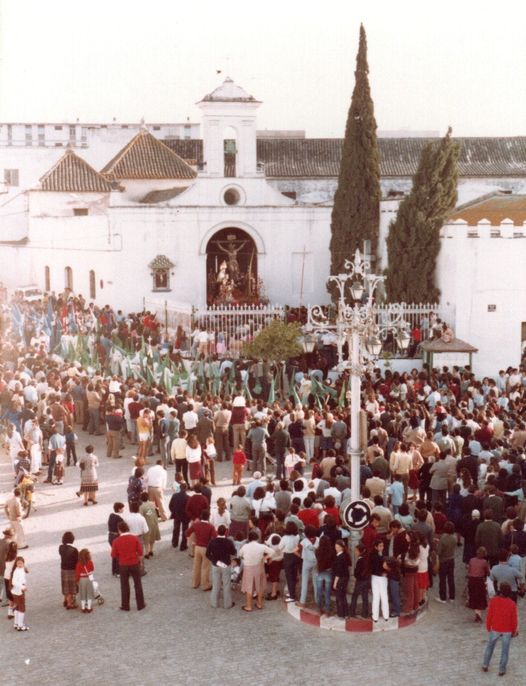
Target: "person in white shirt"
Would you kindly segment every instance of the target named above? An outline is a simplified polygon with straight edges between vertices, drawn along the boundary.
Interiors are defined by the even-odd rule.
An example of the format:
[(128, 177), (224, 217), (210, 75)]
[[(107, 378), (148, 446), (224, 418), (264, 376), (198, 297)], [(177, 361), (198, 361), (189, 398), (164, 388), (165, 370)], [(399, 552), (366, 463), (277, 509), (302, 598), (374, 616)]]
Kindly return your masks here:
[(109, 392), (115, 394), (121, 394), (121, 384), (118, 380), (117, 376), (114, 375), (111, 380), (109, 384)]
[(186, 460), (187, 440), (186, 440), (188, 433), (183, 429), (179, 432), (179, 437), (174, 439), (171, 448), (171, 457), (172, 461), (175, 465), (175, 470), (176, 474), (182, 474), (186, 483), (189, 483), (188, 478), (188, 464)]
[(190, 434), (195, 433), (199, 417), (195, 411), (193, 405), (189, 405), (188, 410), (183, 414), (182, 419), (183, 424), (186, 431)]
[(27, 442), (28, 449), (30, 453), (31, 463), (31, 474), (39, 474), (40, 472), (42, 462), (43, 440), (43, 434), (41, 430), (37, 419), (30, 420), (30, 425), (25, 432), (24, 437)]
[(333, 496), (335, 501), (335, 507), (339, 507), (341, 503), (342, 494), (338, 488), (334, 485), (329, 486), (331, 487), (325, 489), (323, 493), (324, 498), (328, 496)]
[(274, 550), (268, 546), (258, 542), (258, 533), (254, 531), (250, 531), (248, 537), (249, 542), (242, 546), (238, 554), (244, 561), (242, 584), (241, 590), (246, 594), (246, 599), (245, 606), (241, 608), (248, 613), (252, 611), (253, 592), (257, 593), (256, 606), (259, 610), (263, 608), (263, 600), (266, 583), (266, 578), (264, 564), (265, 559), (272, 559), (274, 554)]
[(166, 521), (168, 518), (165, 507), (164, 502), (163, 492), (166, 487), (167, 481), (167, 472), (162, 464), (162, 460), (157, 460), (156, 464), (148, 469), (146, 475), (146, 480), (148, 487), (148, 499), (153, 502), (160, 515), (162, 521)]
[(202, 355), (200, 354), (206, 355), (208, 350), (209, 335), (206, 329), (201, 329), (197, 334), (195, 338), (195, 342), (197, 343), (197, 355)]
[(26, 631), (29, 629), (25, 624), (25, 593), (27, 589), (27, 571), (25, 567), (25, 562), (23, 557), (16, 557), (11, 580), (11, 590), (14, 606), (14, 628), (18, 631)]
[(18, 452), (25, 450), (24, 444), (20, 435), (13, 424), (9, 424), (7, 428), (7, 432), (5, 440), (5, 448), (9, 455), (14, 473), (16, 473), (15, 464), (18, 459)]
[(132, 534), (139, 537), (141, 541), (144, 534), (148, 533), (149, 529), (147, 522), (144, 516), (138, 512), (139, 507), (139, 503), (130, 503), (130, 512), (121, 516), (128, 525), (130, 534)]
[(227, 510), (225, 498), (219, 497), (216, 504), (217, 505), (217, 509), (211, 512), (210, 522), (214, 527), (217, 530), (220, 525), (224, 525), (228, 530), (230, 526), (231, 520), (230, 512)]
[(38, 393), (36, 387), (36, 382), (32, 380), (24, 389), (23, 393), (25, 401), (34, 405), (38, 402)]

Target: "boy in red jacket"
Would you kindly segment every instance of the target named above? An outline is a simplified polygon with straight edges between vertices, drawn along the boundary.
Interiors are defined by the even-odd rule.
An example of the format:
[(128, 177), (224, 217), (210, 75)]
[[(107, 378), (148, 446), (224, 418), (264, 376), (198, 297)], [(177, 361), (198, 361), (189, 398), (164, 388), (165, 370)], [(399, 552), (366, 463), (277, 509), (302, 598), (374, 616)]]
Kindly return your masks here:
[(240, 485), (243, 472), (244, 468), (247, 463), (247, 458), (242, 445), (238, 445), (238, 449), (234, 452), (232, 461), (233, 465), (233, 485)]
[(490, 600), (486, 618), (486, 627), (489, 634), (488, 642), (485, 650), (482, 669), (487, 672), (496, 643), (501, 639), (502, 645), (499, 667), (499, 676), (504, 676), (508, 661), (511, 638), (518, 636), (518, 617), (517, 606), (511, 598), (511, 588), (508, 583), (504, 582), (499, 585), (499, 594)]

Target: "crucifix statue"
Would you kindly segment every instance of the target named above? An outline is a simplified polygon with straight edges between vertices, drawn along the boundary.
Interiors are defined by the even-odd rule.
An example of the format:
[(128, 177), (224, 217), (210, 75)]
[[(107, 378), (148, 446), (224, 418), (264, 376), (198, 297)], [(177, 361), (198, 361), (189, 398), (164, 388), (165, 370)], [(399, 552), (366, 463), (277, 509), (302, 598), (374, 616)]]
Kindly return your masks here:
[(239, 265), (237, 256), (246, 243), (248, 241), (241, 241), (240, 245), (236, 247), (236, 242), (235, 235), (231, 234), (227, 236), (228, 240), (225, 247), (224, 243), (218, 241), (217, 245), (222, 252), (226, 253), (227, 257), (228, 270), (231, 279), (235, 284), (239, 279)]

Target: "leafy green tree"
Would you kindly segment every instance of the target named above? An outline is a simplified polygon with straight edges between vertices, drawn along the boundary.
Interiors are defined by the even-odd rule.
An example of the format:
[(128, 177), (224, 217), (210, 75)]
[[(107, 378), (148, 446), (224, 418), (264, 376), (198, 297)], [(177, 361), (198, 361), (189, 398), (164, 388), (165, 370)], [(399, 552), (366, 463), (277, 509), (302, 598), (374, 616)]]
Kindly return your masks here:
[(436, 262), (440, 249), (440, 230), (448, 216), (455, 206), (457, 199), (458, 159), (459, 146), (452, 140), (450, 127), (446, 135), (438, 142), (429, 143), (423, 148), (411, 191), (400, 204), (396, 219), (391, 223), (387, 240), (388, 254), (388, 264), (386, 283), (387, 299), (392, 302), (432, 303), (438, 300), (440, 293), (435, 283)]
[(242, 352), (248, 357), (266, 359), (273, 362), (278, 362), (299, 355), (302, 351), (302, 347), (299, 340), (302, 334), (301, 328), (298, 323), (285, 323), (279, 320), (274, 320), (256, 335), (253, 341), (245, 345)]
[[(356, 61), (355, 84), (347, 119), (337, 190), (335, 194), (331, 220), (331, 275), (344, 272), (345, 259), (352, 259), (357, 248), (363, 250), (363, 240), (371, 240), (371, 255), (376, 255), (377, 251), (379, 227), (380, 170), (373, 101), (371, 97), (368, 74), (366, 33), (362, 24), (360, 28), (359, 45)], [(335, 299), (334, 286), (328, 285), (328, 290)]]

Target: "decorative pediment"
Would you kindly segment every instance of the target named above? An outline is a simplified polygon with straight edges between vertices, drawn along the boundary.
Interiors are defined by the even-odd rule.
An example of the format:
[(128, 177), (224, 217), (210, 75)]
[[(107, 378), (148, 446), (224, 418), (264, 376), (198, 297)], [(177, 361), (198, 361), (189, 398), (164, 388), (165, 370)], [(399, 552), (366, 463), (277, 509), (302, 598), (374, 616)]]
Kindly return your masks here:
[(149, 263), (149, 267), (152, 271), (165, 270), (169, 270), (175, 266), (166, 255), (158, 255)]

